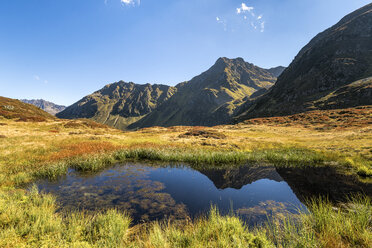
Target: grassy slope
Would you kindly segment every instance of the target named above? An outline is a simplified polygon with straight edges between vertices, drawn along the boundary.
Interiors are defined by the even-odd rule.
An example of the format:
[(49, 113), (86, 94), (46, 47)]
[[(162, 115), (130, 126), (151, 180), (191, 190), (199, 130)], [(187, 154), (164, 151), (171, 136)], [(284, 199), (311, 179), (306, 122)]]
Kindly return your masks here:
[[(32, 181), (41, 176), (54, 177), (65, 173), (68, 166), (81, 170), (96, 170), (116, 162), (131, 159), (142, 159), (164, 161), (183, 161), (201, 165), (205, 163), (218, 165), (233, 162), (239, 163), (247, 160), (269, 162), (282, 166), (313, 166), (320, 163), (331, 164), (352, 173), (370, 174), (372, 169), (370, 154), (372, 146), (371, 108), (345, 110), (351, 117), (345, 123), (335, 120), (346, 118), (343, 113), (328, 111), (305, 114), (300, 118), (288, 117), (288, 121), (278, 123), (276, 118), (263, 119), (250, 123), (243, 123), (233, 126), (219, 126), (211, 128), (195, 127), (148, 128), (135, 132), (124, 132), (85, 120), (52, 120), (41, 122), (19, 122), (0, 117), (0, 246), (11, 247), (15, 244), (32, 246), (77, 247), (103, 246), (162, 247), (183, 247), (218, 246), (223, 247), (233, 243), (238, 247), (259, 247), (282, 246), (293, 247), (297, 245), (307, 246), (340, 247), (354, 246), (369, 247), (372, 241), (371, 222), (366, 216), (372, 216), (368, 197), (362, 204), (354, 204), (358, 211), (343, 211), (335, 212), (330, 204), (320, 201), (313, 204), (314, 210), (310, 215), (302, 214), (299, 229), (295, 228), (294, 224), (279, 220), (263, 229), (249, 231), (234, 217), (219, 217), (213, 210), (209, 218), (192, 223), (174, 224), (163, 224), (155, 223), (143, 226), (129, 227), (129, 217), (124, 214), (113, 211), (90, 216), (79, 213), (64, 217), (55, 212), (56, 208), (53, 197), (38, 194), (36, 190), (28, 193), (16, 187)], [(319, 116), (328, 116), (330, 125), (319, 120)], [(317, 124), (309, 120), (318, 120)]]
[(18, 100), (2, 97), (0, 95), (0, 116), (1, 116), (8, 119), (12, 119), (20, 121), (36, 121), (34, 122), (45, 121), (55, 119), (55, 117), (35, 106), (30, 104), (24, 103)]

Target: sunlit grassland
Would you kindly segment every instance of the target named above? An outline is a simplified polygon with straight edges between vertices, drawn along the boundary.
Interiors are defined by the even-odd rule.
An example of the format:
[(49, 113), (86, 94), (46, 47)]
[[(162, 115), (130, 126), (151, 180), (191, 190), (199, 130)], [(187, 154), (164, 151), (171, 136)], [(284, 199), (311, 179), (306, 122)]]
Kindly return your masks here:
[[(162, 162), (187, 163), (195, 167), (214, 166), (212, 167), (235, 166), (248, 163), (268, 163), (277, 166), (333, 166), (345, 173), (372, 176), (372, 126), (344, 129), (316, 130), (299, 126), (284, 126), (241, 124), (233, 126), (220, 126), (211, 128), (199, 127), (181, 127), (163, 128), (157, 127), (131, 132), (126, 132), (104, 127), (88, 127), (76, 120), (72, 126), (70, 121), (22, 122), (0, 119), (0, 201), (0, 247), (28, 246), (35, 247), (223, 247), (229, 247), (233, 244), (239, 247), (371, 247), (372, 237), (371, 203), (369, 197), (352, 199), (352, 203), (337, 208), (325, 200), (315, 200), (307, 205), (311, 213), (301, 213), (297, 220), (276, 220), (266, 226), (249, 230), (234, 216), (220, 217), (216, 210), (212, 209), (210, 215), (199, 220), (182, 223), (153, 223), (137, 226), (130, 226), (130, 216), (114, 210), (94, 215), (79, 212), (66, 216), (56, 212), (55, 199), (49, 195), (39, 194), (35, 188), (28, 193), (20, 187), (41, 177), (55, 178), (66, 173), (69, 167), (81, 171), (97, 171), (116, 163), (139, 160)], [(190, 130), (197, 132), (206, 130), (206, 136), (183, 136)], [(368, 177), (360, 180), (371, 180)]]
[[(371, 151), (372, 147), (372, 127), (354, 128), (343, 130), (317, 131), (312, 129), (294, 126), (284, 127), (280, 126), (254, 125), (219, 126), (214, 128), (194, 127), (153, 128), (145, 129), (135, 132), (125, 132), (108, 128), (90, 128), (83, 125), (66, 125), (67, 121), (54, 121), (38, 123), (28, 123), (5, 120), (0, 121), (6, 125), (0, 126), (0, 134), (6, 137), (0, 139), (0, 183), (8, 186), (25, 183), (34, 180), (34, 175), (39, 174), (44, 171), (51, 171), (55, 170), (62, 174), (68, 166), (79, 168), (81, 164), (89, 164), (84, 166), (86, 171), (90, 165), (93, 170), (107, 166), (113, 163), (136, 159), (142, 159), (167, 162), (185, 162), (195, 164), (212, 164), (258, 162), (272, 163), (278, 166), (307, 166), (330, 165), (338, 167), (348, 173), (358, 173), (364, 176), (372, 175)], [(189, 130), (206, 131), (212, 133), (223, 133), (226, 137), (219, 139), (194, 136), (180, 138), (179, 136)]]

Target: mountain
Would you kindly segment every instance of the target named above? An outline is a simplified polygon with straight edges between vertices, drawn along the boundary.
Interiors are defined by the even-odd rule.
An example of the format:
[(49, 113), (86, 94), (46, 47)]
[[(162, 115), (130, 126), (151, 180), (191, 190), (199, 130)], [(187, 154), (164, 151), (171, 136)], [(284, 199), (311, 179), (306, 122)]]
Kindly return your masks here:
[(40, 99), (34, 100), (21, 99), (20, 101), (21, 101), (25, 103), (31, 104), (38, 107), (43, 110), (53, 115), (55, 115), (59, 112), (63, 111), (66, 107), (61, 105), (57, 105), (51, 102)]
[(85, 97), (76, 103), (68, 107), (63, 111), (57, 114), (57, 117), (69, 119), (82, 118), (89, 118), (101, 123), (120, 129), (124, 129), (130, 124), (140, 119), (154, 109), (160, 104), (164, 102), (176, 92), (176, 88), (164, 85), (152, 85), (148, 84), (142, 85), (120, 81), (116, 83), (110, 84), (92, 94)]
[(25, 103), (15, 99), (12, 99), (0, 96), (0, 118), (12, 119), (20, 121), (26, 121), (39, 122), (56, 119), (55, 117), (35, 106), (30, 104)]
[(372, 76), (372, 3), (344, 17), (339, 23), (319, 34), (308, 43), (299, 53), (287, 69), (279, 77), (274, 87), (267, 93), (258, 99), (252, 102), (247, 101), (239, 112), (238, 121), (256, 117), (263, 117), (293, 114), (310, 110), (358, 106), (359, 104), (368, 105), (372, 104), (370, 77)]
[(210, 69), (189, 81), (178, 84), (174, 87), (163, 85), (153, 85), (149, 84), (141, 85), (122, 81), (108, 85), (68, 107), (63, 111), (57, 114), (57, 117), (69, 119), (80, 118), (89, 118), (101, 123), (121, 129), (155, 126), (190, 125), (205, 125), (210, 126), (230, 122), (236, 108), (253, 94), (259, 95), (264, 93), (276, 82), (276, 77), (267, 70), (246, 62), (241, 58), (234, 59), (220, 58)]
[(268, 71), (276, 77), (279, 77), (283, 72), (286, 68), (287, 67), (279, 66), (278, 67), (274, 67), (266, 70)]
[(174, 126), (178, 125), (201, 126), (210, 126), (228, 123), (234, 114), (237, 107), (241, 104), (257, 91), (269, 89), (276, 82), (276, 77), (268, 71), (252, 64), (246, 62), (241, 58), (232, 59), (224, 58), (219, 58), (216, 62), (210, 69), (188, 81), (177, 85), (175, 94), (145, 117), (129, 126), (129, 128), (138, 128), (154, 126)]

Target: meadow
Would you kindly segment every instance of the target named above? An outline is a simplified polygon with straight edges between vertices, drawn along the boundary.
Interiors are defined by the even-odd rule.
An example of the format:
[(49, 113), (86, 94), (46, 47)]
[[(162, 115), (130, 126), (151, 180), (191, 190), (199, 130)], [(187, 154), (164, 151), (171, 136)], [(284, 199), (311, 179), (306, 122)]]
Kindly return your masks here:
[(23, 188), (41, 177), (55, 179), (66, 173), (69, 167), (81, 171), (98, 171), (119, 162), (132, 161), (185, 162), (194, 167), (214, 166), (212, 167), (237, 166), (246, 163), (259, 163), (272, 164), (278, 167), (306, 167), (331, 166), (343, 173), (357, 176), (363, 182), (372, 183), (372, 107), (342, 110), (318, 111), (287, 117), (257, 119), (235, 125), (211, 127), (155, 127), (132, 131), (121, 131), (87, 120), (19, 120), (0, 117), (0, 247), (7, 247), (62, 247), (232, 247), (335, 247), (372, 247), (372, 212), (370, 196), (354, 196), (346, 203), (336, 205), (323, 198), (309, 200), (307, 206), (311, 213), (299, 213), (296, 218), (283, 218), (272, 221), (263, 226), (249, 229), (235, 216), (220, 216), (217, 209), (212, 208), (209, 216), (193, 221), (189, 220), (180, 223), (158, 222), (132, 226), (130, 215), (114, 210), (91, 215), (80, 211), (67, 216), (58, 212), (54, 196), (39, 193), (37, 188), (27, 191)]

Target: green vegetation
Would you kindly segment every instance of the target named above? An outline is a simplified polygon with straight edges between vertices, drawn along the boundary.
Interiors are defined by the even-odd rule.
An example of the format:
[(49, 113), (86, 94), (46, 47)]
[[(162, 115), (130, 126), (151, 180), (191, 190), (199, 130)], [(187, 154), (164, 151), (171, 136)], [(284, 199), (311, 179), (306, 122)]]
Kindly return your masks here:
[(310, 213), (301, 212), (293, 218), (276, 219), (266, 225), (249, 229), (235, 216), (220, 216), (216, 209), (212, 208), (208, 216), (194, 221), (176, 222), (157, 222), (136, 226), (130, 226), (130, 217), (115, 210), (90, 215), (79, 212), (66, 215), (56, 212), (55, 200), (51, 195), (39, 194), (34, 186), (28, 193), (20, 190), (0, 191), (0, 247), (100, 247), (372, 247), (372, 210), (370, 198), (358, 196), (353, 198), (347, 203), (337, 209), (326, 200), (318, 199), (312, 200), (308, 205)]
[(251, 152), (233, 151), (194, 150), (193, 149), (185, 150), (181, 148), (170, 148), (161, 149), (149, 148), (141, 148), (120, 150), (110, 153), (86, 156), (70, 159), (63, 162), (59, 162), (48, 165), (43, 169), (35, 171), (35, 176), (40, 177), (40, 176), (54, 179), (61, 175), (64, 175), (69, 167), (73, 168), (79, 171), (97, 171), (117, 163), (135, 160), (140, 161), (177, 162), (182, 162), (190, 164), (194, 167), (198, 168), (219, 166), (223, 167), (239, 166), (248, 162), (260, 162), (273, 164), (278, 167), (285, 166), (324, 166), (324, 162), (331, 161), (332, 157), (319, 153), (304, 149), (293, 148), (279, 149), (263, 150)]
[[(266, 226), (248, 230), (235, 216), (221, 217), (213, 208), (210, 215), (194, 221), (163, 223), (149, 223), (134, 226), (130, 226), (130, 216), (116, 210), (93, 214), (78, 212), (68, 215), (58, 212), (55, 200), (51, 195), (39, 194), (35, 188), (28, 192), (20, 187), (41, 177), (55, 179), (66, 173), (68, 168), (74, 168), (80, 171), (98, 171), (119, 162), (144, 160), (158, 162), (188, 163), (196, 168), (238, 166), (247, 162), (273, 164), (279, 167), (305, 167), (328, 166), (349, 174), (371, 175), (372, 166), (370, 150), (372, 146), (370, 119), (371, 108), (357, 108), (341, 112), (327, 111), (307, 114), (280, 119), (276, 118), (258, 119), (251, 123), (242, 123), (234, 126), (202, 127), (177, 127), (163, 128), (157, 127), (131, 132), (124, 132), (86, 120), (60, 120), (52, 119), (41, 122), (28, 122), (16, 121), (22, 118), (22, 111), (18, 111), (20, 115), (18, 119), (11, 120), (0, 117), (0, 171), (0, 247), (144, 247), (198, 247), (209, 246), (225, 247), (233, 243), (238, 247), (347, 247), (371, 247), (371, 219), (364, 216), (371, 216), (371, 202), (369, 197), (352, 199), (350, 204), (335, 206), (325, 200), (315, 200), (309, 204), (310, 213), (302, 213), (293, 220), (276, 219)], [(359, 179), (368, 181), (370, 178)]]
[(129, 125), (139, 120), (143, 117), (172, 96), (176, 92), (176, 88), (165, 85), (149, 85), (151, 84), (142, 85), (120, 81), (119, 82), (107, 85), (100, 90), (93, 93), (85, 97), (76, 103), (68, 107), (63, 111), (56, 115), (60, 118), (74, 119), (79, 118), (89, 118), (100, 123), (124, 130)]
[(248, 98), (257, 91), (269, 89), (275, 82), (276, 78), (271, 72), (267, 70), (246, 62), (241, 58), (232, 59), (224, 58), (219, 58), (213, 66), (205, 72), (195, 77), (189, 81), (181, 83), (176, 86), (177, 92), (163, 104), (156, 108), (146, 116), (140, 120), (130, 125), (129, 128), (139, 128), (155, 126), (199, 125), (204, 126), (212, 126), (231, 122), (237, 108)]
[(351, 198), (349, 202), (342, 205), (337, 208), (326, 199), (312, 199), (306, 204), (310, 213), (301, 212), (297, 219), (289, 219), (275, 220), (266, 225), (267, 237), (278, 247), (371, 247), (372, 243), (372, 210), (371, 199), (368, 197), (358, 196)]
[(0, 116), (1, 116), (7, 119), (12, 119), (20, 121), (26, 121), (37, 122), (50, 120), (55, 119), (55, 117), (47, 113), (35, 106), (28, 104), (22, 102), (18, 100), (2, 97), (0, 95)]

